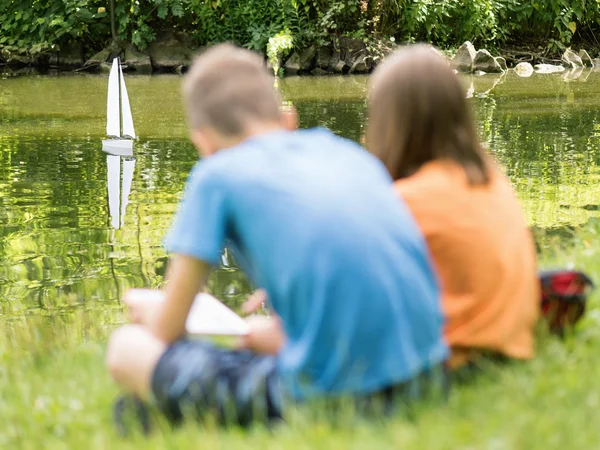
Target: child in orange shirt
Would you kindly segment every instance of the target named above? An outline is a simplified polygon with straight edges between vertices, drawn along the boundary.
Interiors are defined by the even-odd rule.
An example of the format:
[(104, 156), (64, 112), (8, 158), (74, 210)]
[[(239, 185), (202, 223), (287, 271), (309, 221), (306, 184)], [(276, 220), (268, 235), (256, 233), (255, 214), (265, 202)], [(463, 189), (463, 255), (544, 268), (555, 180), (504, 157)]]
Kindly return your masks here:
[(369, 94), (369, 123), (367, 131), (367, 146), (386, 166), (395, 181), (395, 190), (411, 210), (426, 239), (440, 278), (445, 316), (445, 336), (452, 350), (450, 366), (455, 369), (475, 361), (483, 355), (528, 359), (534, 356), (534, 329), (540, 307), (540, 296), (534, 244), (520, 207), (509, 182), (482, 148), (461, 84), (443, 57), (427, 45), (412, 45), (404, 48), (389, 56), (375, 71), (371, 79)]

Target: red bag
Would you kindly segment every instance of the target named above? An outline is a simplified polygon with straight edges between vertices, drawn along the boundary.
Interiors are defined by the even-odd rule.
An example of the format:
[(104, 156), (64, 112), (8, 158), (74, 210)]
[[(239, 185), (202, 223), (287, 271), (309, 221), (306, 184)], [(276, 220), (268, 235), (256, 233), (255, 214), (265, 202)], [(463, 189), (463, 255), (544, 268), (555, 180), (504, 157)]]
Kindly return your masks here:
[(547, 321), (551, 332), (562, 335), (567, 327), (571, 327), (577, 323), (583, 315), (586, 309), (587, 297), (590, 291), (594, 286), (593, 282), (587, 275), (580, 271), (562, 270), (553, 270), (551, 271), (540, 271), (539, 276), (541, 284), (541, 293), (542, 297), (541, 301), (542, 315)]

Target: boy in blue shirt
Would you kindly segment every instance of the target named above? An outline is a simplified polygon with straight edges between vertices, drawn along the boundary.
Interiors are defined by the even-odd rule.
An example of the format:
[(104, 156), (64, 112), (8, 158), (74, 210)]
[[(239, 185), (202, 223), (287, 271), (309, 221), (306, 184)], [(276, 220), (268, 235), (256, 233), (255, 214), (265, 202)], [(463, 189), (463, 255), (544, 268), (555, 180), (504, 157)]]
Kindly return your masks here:
[[(147, 304), (126, 296), (133, 323), (113, 332), (106, 360), (112, 375), (121, 386), (145, 401), (154, 397), (162, 411), (174, 421), (182, 418), (184, 411), (216, 411), (219, 417), (247, 425), (257, 414), (271, 418), (282, 417), (282, 397), (297, 400), (348, 395), (360, 399), (403, 397), (403, 402), (419, 395), (425, 386), (444, 381), (443, 364), (448, 354), (443, 339), (439, 294), (425, 243), (406, 207), (394, 195), (388, 173), (378, 160), (353, 142), (337, 137), (325, 129), (287, 131), (273, 83), (259, 55), (228, 45), (218, 45), (199, 57), (186, 77), (184, 91), (193, 142), (203, 157), (190, 174), (183, 200), (165, 244), (171, 255), (163, 302)], [(218, 264), (225, 240), (233, 244), (243, 267), (255, 283), (266, 291), (275, 318), (250, 321), (251, 331), (242, 343), (243, 349), (229, 350), (184, 337), (186, 318), (196, 294), (204, 288), (210, 267)]]

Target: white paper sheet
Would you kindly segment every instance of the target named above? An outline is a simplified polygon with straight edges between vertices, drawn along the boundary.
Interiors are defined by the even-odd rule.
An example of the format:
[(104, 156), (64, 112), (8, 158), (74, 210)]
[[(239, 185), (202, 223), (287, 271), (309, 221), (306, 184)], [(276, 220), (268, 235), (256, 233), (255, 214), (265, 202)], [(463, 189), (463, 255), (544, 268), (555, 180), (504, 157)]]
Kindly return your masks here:
[(246, 335), (249, 331), (249, 327), (246, 321), (239, 316), (216, 298), (209, 294), (201, 293), (196, 298), (193, 304), (187, 319), (186, 326), (188, 333), (199, 335), (220, 335), (239, 336)]
[[(186, 329), (189, 334), (196, 335), (242, 336), (248, 334), (249, 330), (249, 326), (246, 321), (213, 296), (206, 293), (201, 293), (196, 296), (186, 322)], [(126, 303), (131, 304), (138, 302), (161, 302), (164, 298), (163, 291), (157, 290), (135, 289), (128, 292), (126, 298)]]

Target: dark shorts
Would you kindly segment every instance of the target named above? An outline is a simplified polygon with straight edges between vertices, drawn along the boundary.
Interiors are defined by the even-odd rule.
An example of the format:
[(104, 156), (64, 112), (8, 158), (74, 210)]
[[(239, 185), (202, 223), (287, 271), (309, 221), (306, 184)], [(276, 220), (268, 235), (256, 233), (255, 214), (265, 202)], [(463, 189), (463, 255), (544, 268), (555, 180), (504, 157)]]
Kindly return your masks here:
[[(220, 424), (247, 426), (254, 421), (269, 423), (283, 419), (282, 401), (283, 397), (276, 368), (276, 357), (268, 355), (261, 355), (245, 350), (233, 350), (217, 347), (204, 341), (186, 339), (177, 342), (168, 348), (158, 361), (152, 377), (152, 390), (159, 408), (171, 422), (178, 423), (185, 417), (201, 419), (211, 414)], [(408, 381), (370, 395), (350, 399), (358, 411), (371, 415), (381, 411), (385, 416), (424, 398), (437, 397), (447, 397), (448, 381), (444, 365), (440, 364)], [(347, 405), (346, 401), (340, 402), (336, 399), (325, 399), (323, 405), (328, 411), (336, 413), (341, 405)]]
[(245, 426), (254, 421), (270, 422), (282, 418), (281, 394), (276, 371), (276, 358), (269, 355), (261, 355), (245, 350), (232, 350), (218, 347), (204, 341), (183, 339), (171, 345), (160, 358), (154, 371), (152, 379), (152, 390), (159, 408), (169, 420), (175, 423), (180, 422), (184, 416), (201, 419), (208, 415), (215, 417), (220, 424), (235, 424)]

